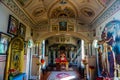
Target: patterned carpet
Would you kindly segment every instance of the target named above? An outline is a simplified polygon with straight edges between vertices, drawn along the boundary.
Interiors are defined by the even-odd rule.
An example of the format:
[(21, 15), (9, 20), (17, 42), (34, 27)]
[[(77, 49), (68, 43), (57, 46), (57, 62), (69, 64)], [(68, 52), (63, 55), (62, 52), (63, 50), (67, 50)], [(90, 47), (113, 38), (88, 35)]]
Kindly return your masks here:
[(80, 80), (76, 71), (52, 71), (47, 80)]

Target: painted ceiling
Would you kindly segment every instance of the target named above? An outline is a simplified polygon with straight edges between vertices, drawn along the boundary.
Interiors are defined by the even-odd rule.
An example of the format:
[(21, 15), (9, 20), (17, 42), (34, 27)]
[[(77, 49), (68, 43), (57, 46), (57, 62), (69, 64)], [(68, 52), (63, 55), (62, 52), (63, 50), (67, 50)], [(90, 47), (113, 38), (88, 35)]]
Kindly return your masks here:
[[(24, 23), (30, 26), (34, 31), (34, 33), (33, 38), (35, 39), (34, 41), (46, 39), (49, 37), (57, 35), (66, 34), (71, 35), (69, 36), (74, 37), (72, 36), (82, 39), (86, 41), (91, 41), (93, 36), (91, 35), (95, 32), (93, 32), (91, 26), (96, 24), (104, 13), (108, 12), (111, 14), (113, 13), (108, 11), (112, 11), (114, 9), (109, 10), (109, 7), (110, 9), (113, 3), (115, 3), (118, 5), (119, 1), (115, 0), (2, 0), (0, 1), (4, 4), (20, 18), (23, 22)], [(53, 22), (55, 26), (56, 25), (60, 25), (57, 23), (63, 20), (68, 22), (68, 25), (73, 25), (73, 31), (67, 31), (65, 32), (59, 31), (59, 33), (56, 32), (56, 28), (58, 27), (55, 27), (55, 31), (53, 31)], [(107, 13), (106, 15), (108, 15)], [(59, 30), (58, 28), (57, 30)]]
[(113, 4), (115, 0), (15, 0), (13, 1), (17, 3), (16, 4), (22, 8), (24, 12), (30, 19), (35, 25), (37, 24), (41, 25), (39, 24), (45, 24), (50, 20), (48, 19), (55, 18), (60, 18), (64, 17), (69, 18), (73, 18), (77, 20), (79, 24), (85, 24), (89, 25), (93, 23), (94, 23), (94, 22), (108, 7)]

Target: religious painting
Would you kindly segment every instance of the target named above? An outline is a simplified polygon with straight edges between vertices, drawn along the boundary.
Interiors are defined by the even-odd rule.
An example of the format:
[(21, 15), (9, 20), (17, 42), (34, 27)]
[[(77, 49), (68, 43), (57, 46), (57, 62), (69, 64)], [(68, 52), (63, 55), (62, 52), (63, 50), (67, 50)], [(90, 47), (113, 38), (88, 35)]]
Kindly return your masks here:
[(7, 52), (9, 43), (11, 39), (11, 36), (4, 33), (0, 32), (0, 55), (8, 53)]
[[(120, 65), (120, 21), (119, 20), (115, 20), (108, 22), (105, 26), (102, 32), (101, 37), (102, 40), (97, 43), (101, 45), (101, 50), (103, 51), (97, 51), (100, 53), (103, 55), (104, 55), (104, 57), (102, 56), (101, 55), (102, 59), (102, 69), (99, 67), (99, 72), (102, 71), (101, 73), (104, 73), (104, 75), (102, 74), (99, 76), (103, 75), (101, 76), (106, 76), (108, 75), (104, 72), (108, 72), (108, 73), (110, 77), (114, 77), (114, 67), (115, 65), (113, 64), (117, 63), (115, 64)], [(99, 61), (99, 65), (101, 64), (100, 59)], [(108, 69), (109, 71), (109, 72), (107, 71)], [(107, 64), (106, 62), (107, 59)]]
[(68, 25), (68, 31), (74, 31), (74, 25)]
[(107, 32), (107, 37), (110, 38), (112, 37), (113, 39), (114, 40), (108, 43), (108, 44), (112, 46), (114, 52), (116, 57), (116, 61), (118, 65), (119, 64), (120, 66), (120, 21), (118, 20), (114, 20), (112, 21), (111, 21), (107, 24), (105, 28)]
[(88, 17), (92, 17), (96, 14), (95, 13), (91, 8), (85, 7), (81, 9), (81, 13), (84, 15)]
[(19, 28), (19, 34), (24, 40), (25, 38), (26, 30), (26, 26), (24, 24), (20, 23)]
[[(24, 44), (23, 39), (22, 39), (19, 37), (14, 37), (16, 38), (12, 39), (9, 47), (8, 54), (9, 57), (8, 56), (7, 59), (9, 58), (9, 60), (7, 63), (10, 63), (6, 65), (8, 67), (5, 67), (9, 69), (5, 69), (9, 71), (10, 71), (9, 75), (9, 77), (11, 73), (13, 76), (18, 75), (23, 72), (22, 69), (23, 71), (23, 67), (22, 67), (24, 63)], [(11, 72), (11, 70), (12, 68), (13, 72)]]
[(58, 25), (52, 25), (52, 31), (58, 31)]
[(17, 35), (17, 31), (19, 26), (19, 22), (16, 18), (11, 15), (9, 17), (8, 29), (8, 33), (15, 35)]
[(63, 21), (61, 22), (59, 22), (59, 31), (67, 31), (67, 22)]
[(21, 54), (20, 51), (14, 50), (13, 48), (12, 52), (11, 65), (11, 67), (17, 70), (19, 70), (20, 58), (21, 55), (19, 54)]

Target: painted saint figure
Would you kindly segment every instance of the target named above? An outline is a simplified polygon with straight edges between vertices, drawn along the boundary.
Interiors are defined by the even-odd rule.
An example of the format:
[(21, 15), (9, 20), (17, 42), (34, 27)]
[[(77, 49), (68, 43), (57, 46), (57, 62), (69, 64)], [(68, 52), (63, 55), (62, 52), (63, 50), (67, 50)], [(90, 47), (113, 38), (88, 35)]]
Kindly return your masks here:
[(101, 36), (102, 40), (97, 43), (100, 44), (103, 46), (102, 59), (102, 63), (105, 63), (103, 64), (103, 68), (102, 72), (103, 76), (115, 77), (114, 76), (114, 68), (115, 64), (113, 63), (115, 63), (115, 59), (114, 55), (112, 51), (112, 48), (111, 47), (114, 41), (112, 34), (110, 37), (107, 32), (107, 28), (105, 28), (104, 31), (103, 31)]
[(110, 77), (114, 77), (114, 73), (115, 67), (116, 64), (114, 63), (116, 63), (115, 58), (114, 52), (112, 51), (112, 47), (110, 46), (108, 46), (108, 55), (109, 67), (109, 73)]
[(106, 32), (103, 32), (101, 36), (102, 40), (97, 43), (103, 46), (102, 59), (102, 63), (105, 63), (101, 66), (103, 66), (102, 72), (106, 72), (104, 71), (108, 72), (108, 65), (107, 52), (107, 45), (108, 47), (107, 40), (107, 36)]
[(102, 68), (104, 64), (105, 63), (101, 63), (103, 62), (102, 59), (102, 51), (100, 46), (98, 49), (98, 61), (99, 65), (98, 63), (100, 73), (101, 73), (103, 68)]

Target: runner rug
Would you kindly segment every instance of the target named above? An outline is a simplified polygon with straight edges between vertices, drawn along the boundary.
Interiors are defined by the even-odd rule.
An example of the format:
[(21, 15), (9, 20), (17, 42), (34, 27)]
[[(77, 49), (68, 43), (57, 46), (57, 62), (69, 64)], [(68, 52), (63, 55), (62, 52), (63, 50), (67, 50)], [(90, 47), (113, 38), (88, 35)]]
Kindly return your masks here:
[(76, 72), (74, 71), (52, 71), (47, 80), (80, 80), (77, 78), (79, 78)]

